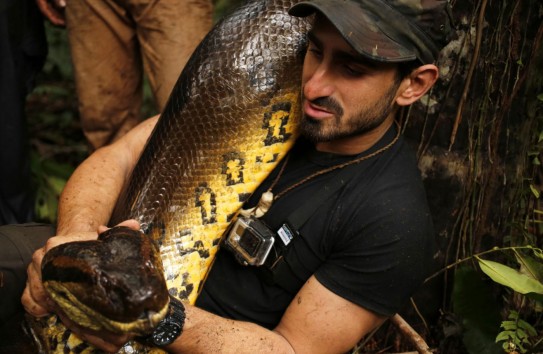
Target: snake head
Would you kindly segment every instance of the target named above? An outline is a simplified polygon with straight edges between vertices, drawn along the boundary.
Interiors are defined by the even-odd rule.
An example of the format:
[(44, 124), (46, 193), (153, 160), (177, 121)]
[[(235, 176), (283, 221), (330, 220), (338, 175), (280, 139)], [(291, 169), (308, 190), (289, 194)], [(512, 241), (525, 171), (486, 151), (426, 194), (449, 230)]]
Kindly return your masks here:
[(119, 226), (100, 234), (97, 240), (65, 243), (51, 249), (45, 255), (42, 264), (42, 281), (49, 295), (71, 320), (82, 326), (96, 330), (106, 330), (119, 333), (131, 333), (142, 335), (150, 332), (166, 314), (169, 302), (169, 297), (159, 252), (152, 240), (142, 232), (125, 227)]

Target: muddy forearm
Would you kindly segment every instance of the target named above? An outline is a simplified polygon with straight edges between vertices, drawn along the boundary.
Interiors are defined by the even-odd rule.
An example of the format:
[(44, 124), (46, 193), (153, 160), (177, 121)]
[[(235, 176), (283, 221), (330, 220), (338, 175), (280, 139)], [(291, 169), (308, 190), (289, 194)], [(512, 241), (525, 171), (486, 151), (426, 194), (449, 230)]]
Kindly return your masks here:
[(107, 222), (110, 214), (123, 183), (125, 173), (113, 163), (113, 159), (107, 156), (106, 152), (99, 150), (82, 163), (72, 175), (61, 195), (59, 202), (59, 217), (57, 234), (61, 235), (74, 231), (96, 231), (98, 226)]
[(273, 331), (268, 330), (253, 323), (231, 320), (220, 317), (193, 306), (186, 306), (186, 320), (183, 333), (176, 341), (166, 349), (170, 352), (175, 353), (275, 353), (293, 353), (293, 349), (285, 338)]

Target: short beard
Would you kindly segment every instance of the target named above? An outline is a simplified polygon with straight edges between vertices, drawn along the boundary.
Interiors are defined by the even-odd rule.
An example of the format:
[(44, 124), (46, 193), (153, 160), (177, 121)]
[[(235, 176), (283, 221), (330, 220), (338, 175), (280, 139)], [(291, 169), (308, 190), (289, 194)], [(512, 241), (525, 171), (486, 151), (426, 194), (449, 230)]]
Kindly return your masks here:
[(385, 121), (395, 108), (393, 103), (396, 92), (399, 86), (399, 82), (395, 81), (383, 96), (372, 105), (368, 107), (362, 107), (354, 117), (343, 122), (344, 118), (344, 111), (337, 101), (330, 97), (323, 97), (315, 99), (311, 102), (332, 112), (335, 116), (334, 121), (330, 126), (326, 126), (322, 121), (316, 120), (305, 114), (303, 114), (300, 127), (301, 134), (314, 143), (328, 142), (341, 139), (365, 134), (373, 130), (379, 126)]

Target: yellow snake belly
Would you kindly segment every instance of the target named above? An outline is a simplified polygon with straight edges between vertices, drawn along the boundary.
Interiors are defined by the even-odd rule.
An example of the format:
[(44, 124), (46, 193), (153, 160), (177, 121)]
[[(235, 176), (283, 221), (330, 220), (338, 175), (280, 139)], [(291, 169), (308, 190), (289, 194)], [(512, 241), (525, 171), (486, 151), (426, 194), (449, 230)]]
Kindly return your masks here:
[[(114, 225), (125, 219), (134, 218), (139, 221), (145, 234), (150, 236), (159, 249), (163, 272), (169, 294), (187, 303), (194, 303), (213, 261), (223, 234), (243, 203), (284, 156), (297, 136), (296, 128), (299, 111), (301, 68), (308, 24), (306, 20), (289, 16), (286, 10), (298, 0), (262, 0), (249, 2), (217, 24), (199, 46), (187, 64), (173, 90), (169, 100), (115, 208), (109, 225)], [(43, 352), (54, 353), (93, 353), (98, 351), (82, 341), (63, 326), (56, 316), (38, 320), (31, 319), (31, 329)], [(130, 341), (120, 352), (127, 353), (149, 353), (162, 351)], [(80, 306), (75, 299), (64, 306)]]

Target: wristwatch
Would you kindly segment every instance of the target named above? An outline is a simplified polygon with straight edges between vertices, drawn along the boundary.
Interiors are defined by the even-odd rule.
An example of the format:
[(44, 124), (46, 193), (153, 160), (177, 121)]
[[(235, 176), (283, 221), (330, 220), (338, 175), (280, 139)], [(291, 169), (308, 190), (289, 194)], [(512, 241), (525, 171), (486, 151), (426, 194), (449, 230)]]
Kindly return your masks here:
[(182, 303), (177, 299), (170, 295), (170, 300), (168, 313), (165, 318), (160, 321), (151, 334), (143, 338), (146, 343), (159, 347), (165, 346), (174, 342), (182, 333), (185, 320), (185, 309)]

